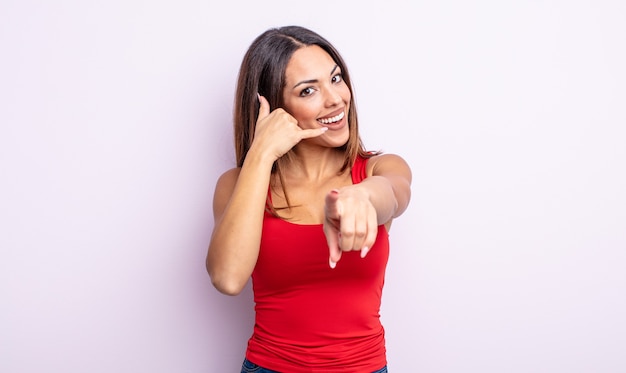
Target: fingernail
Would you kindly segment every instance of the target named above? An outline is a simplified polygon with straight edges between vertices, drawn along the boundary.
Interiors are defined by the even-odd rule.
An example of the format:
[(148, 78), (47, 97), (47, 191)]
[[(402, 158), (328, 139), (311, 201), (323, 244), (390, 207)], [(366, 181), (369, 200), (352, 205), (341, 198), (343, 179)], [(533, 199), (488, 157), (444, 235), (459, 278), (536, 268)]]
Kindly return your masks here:
[(329, 265), (331, 269), (334, 269), (335, 268), (337, 263), (335, 262), (330, 258), (329, 259)]
[(319, 129), (323, 132), (321, 133), (328, 131), (328, 127), (322, 127)]
[(367, 254), (369, 252), (369, 248), (366, 246), (361, 249), (361, 253), (360, 254), (361, 258), (364, 258)]

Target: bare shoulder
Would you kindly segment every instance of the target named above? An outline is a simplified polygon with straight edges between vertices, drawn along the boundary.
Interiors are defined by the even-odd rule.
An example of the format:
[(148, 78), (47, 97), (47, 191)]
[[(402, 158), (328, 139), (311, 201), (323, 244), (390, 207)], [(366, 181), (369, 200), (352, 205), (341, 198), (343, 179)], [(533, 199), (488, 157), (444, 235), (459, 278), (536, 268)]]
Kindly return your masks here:
[(406, 177), (409, 181), (411, 178), (411, 171), (410, 167), (404, 158), (396, 154), (388, 153), (383, 153), (370, 158), (367, 165), (367, 176), (380, 175), (396, 175)]
[(238, 179), (241, 169), (242, 168), (236, 167), (226, 171), (218, 178), (215, 189), (213, 201), (213, 211), (215, 216), (220, 216), (224, 210), (231, 196)]
[(234, 185), (236, 182), (239, 176), (241, 169), (240, 167), (236, 167), (228, 170), (223, 173), (218, 179), (217, 183), (217, 187), (223, 186), (221, 185), (223, 184), (230, 185)]

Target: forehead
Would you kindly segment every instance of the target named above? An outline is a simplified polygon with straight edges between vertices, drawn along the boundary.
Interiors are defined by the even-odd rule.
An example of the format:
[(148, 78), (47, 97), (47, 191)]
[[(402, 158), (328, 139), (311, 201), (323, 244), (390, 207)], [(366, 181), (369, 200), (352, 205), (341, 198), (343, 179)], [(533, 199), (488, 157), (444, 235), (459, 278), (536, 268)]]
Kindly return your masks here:
[(303, 47), (295, 51), (288, 63), (285, 73), (287, 81), (292, 81), (306, 79), (320, 79), (329, 75), (336, 64), (330, 55), (320, 47), (316, 45)]

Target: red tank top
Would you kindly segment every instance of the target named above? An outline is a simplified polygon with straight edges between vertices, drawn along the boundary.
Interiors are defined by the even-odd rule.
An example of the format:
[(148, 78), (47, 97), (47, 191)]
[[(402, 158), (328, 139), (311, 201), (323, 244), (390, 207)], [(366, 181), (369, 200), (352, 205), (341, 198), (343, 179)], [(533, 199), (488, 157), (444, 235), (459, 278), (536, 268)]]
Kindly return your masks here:
[[(259, 256), (252, 277), (256, 316), (253, 334), (249, 340), (246, 356), (249, 360), (268, 369), (289, 373), (310, 372), (372, 372), (387, 365), (384, 332), (379, 313), (385, 272), (389, 254), (389, 238), (384, 224), (378, 227), (377, 240), (365, 258), (360, 258), (359, 252), (344, 252), (336, 267), (332, 269), (328, 265), (329, 251), (321, 224), (311, 225), (294, 224), (266, 213), (264, 220)], [(366, 159), (359, 157), (351, 171), (353, 184), (361, 182), (366, 176)]]

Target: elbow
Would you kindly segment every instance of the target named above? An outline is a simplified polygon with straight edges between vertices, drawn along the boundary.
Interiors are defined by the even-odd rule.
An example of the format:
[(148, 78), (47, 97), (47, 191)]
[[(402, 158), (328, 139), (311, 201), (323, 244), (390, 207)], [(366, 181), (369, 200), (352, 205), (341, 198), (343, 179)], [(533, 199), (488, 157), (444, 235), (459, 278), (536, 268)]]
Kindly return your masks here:
[(395, 205), (393, 216), (393, 218), (398, 217), (404, 213), (408, 207), (409, 203), (411, 199), (411, 190), (409, 182), (405, 182), (398, 186), (393, 188), (393, 193), (394, 197)]
[(406, 197), (402, 199), (397, 202), (397, 205), (393, 218), (396, 218), (403, 214), (407, 209), (410, 201), (410, 194), (405, 196)]
[(240, 278), (232, 274), (226, 273), (227, 271), (220, 270), (212, 266), (208, 260), (206, 266), (212, 284), (220, 293), (231, 296), (235, 296), (241, 293), (245, 287), (247, 283), (247, 278), (245, 279)]
[(251, 278), (256, 262), (256, 257), (249, 254), (249, 247), (237, 245), (218, 243), (212, 241), (209, 246), (206, 258), (206, 268), (212, 284), (220, 293), (227, 295), (234, 296), (240, 294), (244, 289)]
[(211, 276), (211, 281), (213, 286), (221, 293), (225, 295), (231, 296), (235, 296), (240, 294), (243, 290), (247, 282), (243, 282), (229, 281), (219, 280)]

